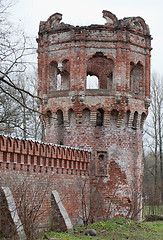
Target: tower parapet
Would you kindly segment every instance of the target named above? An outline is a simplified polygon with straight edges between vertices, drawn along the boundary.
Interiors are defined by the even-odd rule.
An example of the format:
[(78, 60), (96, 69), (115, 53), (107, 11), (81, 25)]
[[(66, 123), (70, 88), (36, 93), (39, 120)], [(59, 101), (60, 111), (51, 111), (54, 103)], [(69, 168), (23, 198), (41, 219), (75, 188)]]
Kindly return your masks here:
[[(41, 110), (45, 117), (46, 127), (46, 141), (69, 146), (85, 148), (92, 151), (92, 156), (90, 168), (92, 183), (92, 197), (95, 192), (99, 192), (99, 197), (103, 203), (103, 211), (109, 215), (109, 202), (113, 193), (117, 189), (116, 198), (119, 203), (119, 215), (126, 215), (134, 200), (135, 202), (133, 211), (138, 211), (141, 203), (141, 195), (136, 199), (132, 199), (132, 190), (135, 185), (134, 192), (141, 193), (142, 163), (142, 130), (143, 124), (148, 112), (150, 93), (150, 62), (151, 38), (148, 26), (141, 17), (132, 17), (119, 19), (109, 11), (103, 10), (103, 16), (107, 22), (103, 25), (74, 26), (61, 22), (62, 18), (62, 14), (56, 13), (49, 17), (47, 21), (40, 23), (38, 42), (38, 68), (39, 82), (38, 93), (43, 99)], [(116, 204), (112, 204), (112, 214), (115, 215), (113, 210)], [(97, 213), (97, 218), (103, 214)]]

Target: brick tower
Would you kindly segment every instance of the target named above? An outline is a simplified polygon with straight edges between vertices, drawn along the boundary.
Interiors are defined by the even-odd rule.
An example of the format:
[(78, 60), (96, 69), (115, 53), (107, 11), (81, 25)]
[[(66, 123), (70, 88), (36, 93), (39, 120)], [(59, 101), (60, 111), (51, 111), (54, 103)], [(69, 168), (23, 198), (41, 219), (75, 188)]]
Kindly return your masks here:
[(90, 166), (91, 197), (90, 202), (91, 207), (90, 216), (91, 221), (111, 218), (117, 216), (126, 216), (141, 220), (141, 189), (143, 165), (142, 160), (142, 127), (148, 111), (150, 94), (150, 62), (151, 38), (148, 26), (141, 17), (131, 17), (118, 20), (116, 16), (108, 11), (103, 11), (103, 16), (107, 22), (103, 25), (75, 26), (67, 24), (61, 22), (62, 18), (62, 14), (58, 13), (53, 14), (46, 22), (40, 22), (38, 42), (38, 71), (39, 81), (38, 92), (39, 96), (43, 98), (43, 102), (40, 108), (45, 117), (46, 127), (46, 142), (68, 146), (76, 147), (90, 150), (92, 154)]

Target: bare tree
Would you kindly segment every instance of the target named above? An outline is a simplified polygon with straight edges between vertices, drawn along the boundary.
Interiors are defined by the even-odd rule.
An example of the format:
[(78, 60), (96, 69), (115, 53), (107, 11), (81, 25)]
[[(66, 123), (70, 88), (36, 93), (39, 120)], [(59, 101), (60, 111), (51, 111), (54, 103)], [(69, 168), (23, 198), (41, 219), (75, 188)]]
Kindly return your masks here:
[(43, 126), (39, 118), (39, 114), (38, 101), (42, 101), (37, 95), (37, 76), (35, 68), (31, 62), (31, 59), (33, 59), (33, 55), (36, 54), (36, 50), (33, 44), (29, 38), (25, 36), (24, 32), (18, 27), (15, 28), (13, 23), (8, 22), (10, 10), (17, 1), (11, 0), (0, 0), (0, 21), (1, 25), (0, 38), (0, 133), (10, 134), (14, 136), (28, 138), (43, 140), (42, 135)]
[[(38, 99), (30, 96), (29, 94), (23, 93), (23, 100), (24, 104), (20, 105), (17, 101), (13, 101), (11, 97), (3, 92), (1, 92), (0, 97), (0, 133), (4, 134), (8, 134), (14, 137), (22, 137), (26, 139), (41, 140), (45, 140), (42, 138), (43, 134), (43, 125), (40, 118), (38, 103)], [(36, 94), (37, 90), (37, 76), (36, 69), (32, 69), (32, 72), (24, 73), (17, 73), (17, 81), (16, 85), (21, 87), (21, 88), (31, 92), (32, 94)], [(13, 88), (9, 90), (14, 95), (18, 94), (14, 88)]]
[(154, 169), (149, 168), (149, 169), (144, 168), (146, 172), (147, 170), (149, 175), (150, 172), (152, 178), (154, 178), (154, 191), (155, 199), (158, 205), (159, 196), (158, 198), (158, 194), (160, 197), (161, 202), (163, 202), (163, 163), (162, 148), (163, 126), (163, 87), (162, 83), (163, 79), (157, 74), (155, 73), (152, 77), (151, 98), (151, 103), (149, 111), (149, 115), (145, 124), (145, 129), (144, 127), (145, 132), (144, 137), (144, 148), (146, 153), (147, 151), (145, 158), (145, 166), (146, 168), (148, 166), (147, 161), (147, 156), (148, 156), (153, 159), (153, 165)]
[[(39, 233), (39, 231), (41, 227), (42, 221), (44, 221), (46, 215), (49, 210), (48, 208), (43, 205), (46, 204), (47, 198), (50, 191), (52, 182), (51, 181), (51, 175), (47, 176), (43, 176), (36, 173), (35, 176), (30, 176), (27, 174), (16, 174), (0, 177), (0, 187), (7, 186), (10, 188), (16, 200), (16, 205), (25, 233), (27, 237), (27, 240), (34, 240)], [(3, 206), (0, 206), (0, 211), (2, 211)]]
[[(29, 96), (37, 98), (37, 95), (35, 95), (18, 85), (16, 79), (18, 73), (22, 73), (26, 70), (29, 63), (29, 56), (34, 53), (35, 53), (36, 49), (31, 44), (31, 40), (25, 36), (24, 32), (19, 28), (15, 28), (13, 24), (8, 21), (8, 17), (9, 11), (12, 6), (16, 2), (13, 0), (0, 0), (0, 24), (1, 22), (0, 38), (0, 91), (6, 94), (11, 97), (14, 101), (18, 102), (20, 105), (25, 106), (24, 98), (24, 94), (28, 94)], [(13, 95), (12, 90), (14, 88), (17, 93)]]

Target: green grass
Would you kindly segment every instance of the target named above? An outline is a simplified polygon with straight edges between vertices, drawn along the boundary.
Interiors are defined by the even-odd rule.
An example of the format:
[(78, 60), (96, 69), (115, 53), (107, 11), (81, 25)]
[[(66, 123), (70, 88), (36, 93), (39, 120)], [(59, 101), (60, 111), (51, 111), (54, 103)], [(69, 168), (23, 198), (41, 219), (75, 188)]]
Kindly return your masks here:
[[(62, 240), (79, 240), (81, 239), (86, 240), (90, 239), (99, 240), (113, 240), (119, 239), (124, 240), (122, 239), (139, 240), (162, 240), (163, 238), (163, 222), (142, 223), (138, 223), (134, 221), (130, 220), (127, 220), (123, 218), (118, 218), (120, 219), (115, 219), (105, 222), (94, 223), (86, 228), (92, 228), (96, 229), (98, 235), (94, 237), (90, 236), (85, 236), (85, 229), (87, 229), (83, 227), (77, 228), (72, 232), (62, 233), (58, 233), (50, 231), (46, 233), (49, 237)], [(44, 239), (46, 238), (42, 238), (42, 240)]]

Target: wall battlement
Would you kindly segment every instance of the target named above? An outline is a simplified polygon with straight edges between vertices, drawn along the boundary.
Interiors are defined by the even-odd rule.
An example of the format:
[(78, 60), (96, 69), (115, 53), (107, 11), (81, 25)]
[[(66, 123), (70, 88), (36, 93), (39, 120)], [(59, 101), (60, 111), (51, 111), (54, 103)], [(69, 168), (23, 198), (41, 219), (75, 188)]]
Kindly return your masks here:
[(28, 140), (6, 137), (1, 135), (0, 138), (0, 168), (10, 168), (14, 170), (16, 169), (24, 171), (54, 171), (58, 173), (60, 172), (62, 173), (64, 172), (72, 174), (83, 174), (88, 173), (88, 167), (90, 160), (91, 152), (80, 149), (74, 149), (69, 147), (57, 146), (50, 144), (41, 143), (35, 142)]

